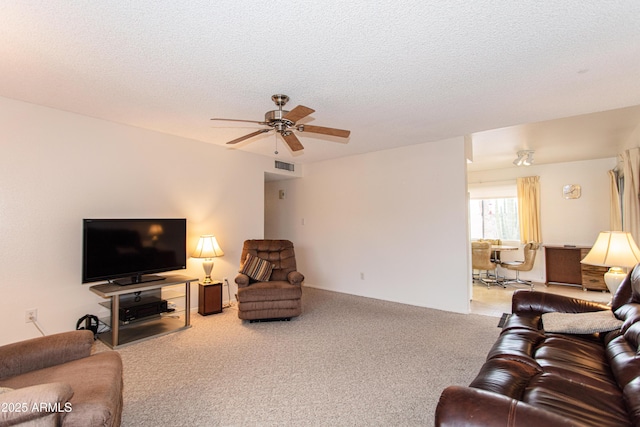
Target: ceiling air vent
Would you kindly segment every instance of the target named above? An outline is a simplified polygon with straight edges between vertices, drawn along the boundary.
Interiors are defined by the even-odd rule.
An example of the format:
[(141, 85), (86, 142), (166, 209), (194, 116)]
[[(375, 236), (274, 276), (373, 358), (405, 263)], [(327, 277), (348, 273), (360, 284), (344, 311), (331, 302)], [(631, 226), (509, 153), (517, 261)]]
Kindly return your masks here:
[(285, 170), (293, 172), (294, 170), (294, 164), (284, 162), (275, 160), (275, 168), (278, 169)]

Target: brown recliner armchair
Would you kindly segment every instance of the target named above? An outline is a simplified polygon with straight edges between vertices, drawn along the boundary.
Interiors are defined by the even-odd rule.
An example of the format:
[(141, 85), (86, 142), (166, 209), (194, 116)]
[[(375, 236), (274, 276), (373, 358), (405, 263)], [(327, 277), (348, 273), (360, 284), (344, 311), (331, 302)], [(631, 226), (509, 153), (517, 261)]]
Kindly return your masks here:
[[(240, 319), (253, 321), (282, 319), (288, 320), (301, 314), (301, 285), (304, 279), (303, 275), (297, 271), (293, 242), (286, 240), (246, 240), (244, 244), (241, 259), (240, 273), (235, 279), (238, 289), (237, 297), (238, 301), (238, 315)], [(266, 279), (255, 279), (260, 276), (253, 271), (246, 273), (248, 257), (250, 262), (256, 257), (267, 262), (273, 270)], [(256, 268), (261, 273), (265, 273), (264, 269)]]

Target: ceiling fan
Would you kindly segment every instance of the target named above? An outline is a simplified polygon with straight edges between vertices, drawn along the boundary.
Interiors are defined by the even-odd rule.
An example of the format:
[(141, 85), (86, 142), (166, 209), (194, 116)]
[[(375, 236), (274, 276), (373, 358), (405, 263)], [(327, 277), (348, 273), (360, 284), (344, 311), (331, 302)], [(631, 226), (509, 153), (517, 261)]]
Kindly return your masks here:
[(305, 149), (293, 131), (314, 133), (345, 138), (349, 137), (350, 131), (346, 130), (303, 124), (295, 124), (300, 120), (314, 112), (316, 110), (300, 105), (297, 106), (290, 111), (283, 110), (283, 106), (289, 101), (289, 96), (281, 94), (275, 94), (271, 98), (279, 109), (268, 111), (265, 115), (264, 121), (258, 121), (220, 118), (213, 118), (210, 120), (256, 123), (262, 125), (269, 126), (269, 128), (261, 129), (228, 142), (226, 144), (235, 144), (261, 134), (269, 132), (273, 130), (280, 134), (292, 151), (296, 152)]

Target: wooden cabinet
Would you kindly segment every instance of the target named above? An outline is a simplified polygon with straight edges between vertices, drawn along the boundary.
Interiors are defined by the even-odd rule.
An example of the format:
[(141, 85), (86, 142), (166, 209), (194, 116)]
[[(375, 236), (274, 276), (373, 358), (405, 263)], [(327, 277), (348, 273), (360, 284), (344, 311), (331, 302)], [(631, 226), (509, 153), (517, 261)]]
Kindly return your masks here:
[(607, 289), (604, 279), (604, 274), (608, 268), (581, 264), (580, 261), (584, 258), (591, 248), (586, 246), (545, 246), (546, 284), (556, 284), (580, 286), (585, 290), (599, 290), (606, 291)]
[(222, 282), (218, 281), (211, 283), (200, 283), (199, 290), (198, 313), (201, 315), (208, 315), (222, 312), (223, 309), (222, 304)]

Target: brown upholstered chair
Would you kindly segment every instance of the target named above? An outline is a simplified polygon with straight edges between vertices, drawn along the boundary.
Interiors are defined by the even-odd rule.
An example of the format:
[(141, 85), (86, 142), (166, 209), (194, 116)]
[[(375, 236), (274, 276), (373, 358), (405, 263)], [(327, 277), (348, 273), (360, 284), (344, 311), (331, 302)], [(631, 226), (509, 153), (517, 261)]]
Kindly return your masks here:
[(524, 261), (501, 262), (500, 266), (515, 271), (516, 275), (515, 279), (506, 280), (502, 283), (509, 284), (513, 284), (511, 283), (529, 285), (532, 291), (534, 288), (534, 282), (520, 279), (519, 274), (520, 271), (529, 271), (533, 269), (537, 251), (540, 245), (539, 243), (531, 242), (524, 245)]
[[(472, 269), (479, 271), (477, 276), (474, 276), (474, 281), (476, 280), (490, 287), (491, 284), (496, 284), (501, 285), (501, 283), (497, 281), (496, 268), (497, 270), (497, 264), (491, 261), (492, 251), (490, 242), (484, 241), (474, 241), (471, 243), (472, 249)], [(494, 279), (490, 279), (489, 272), (493, 270), (494, 272)], [(486, 272), (484, 278), (482, 276), (482, 271)]]
[(301, 285), (305, 277), (296, 270), (296, 261), (293, 243), (287, 240), (246, 240), (244, 244), (241, 259), (241, 272), (249, 254), (269, 262), (273, 269), (267, 281), (257, 281), (246, 274), (240, 273), (235, 279), (238, 289), (238, 315), (240, 319), (253, 321), (262, 320), (288, 320), (301, 314)]

